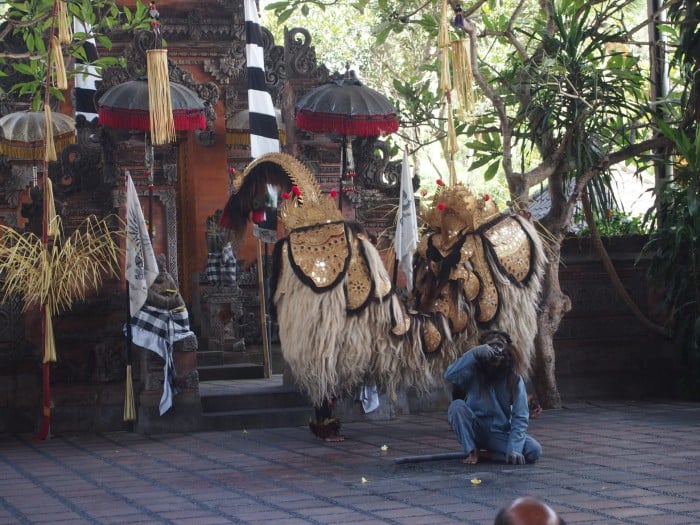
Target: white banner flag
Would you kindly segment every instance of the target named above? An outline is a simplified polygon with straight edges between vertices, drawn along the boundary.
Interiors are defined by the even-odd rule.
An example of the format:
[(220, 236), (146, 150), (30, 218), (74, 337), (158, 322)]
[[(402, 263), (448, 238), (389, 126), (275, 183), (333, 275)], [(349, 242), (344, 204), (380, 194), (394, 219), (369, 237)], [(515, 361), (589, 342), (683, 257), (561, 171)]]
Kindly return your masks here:
[(417, 218), (411, 171), (408, 161), (408, 155), (405, 149), (404, 154), (400, 184), (400, 194), (399, 205), (394, 243), (397, 263), (406, 276), (406, 284), (408, 291), (411, 291), (413, 282), (413, 255), (418, 243)]
[(157, 263), (139, 199), (134, 185), (129, 173), (126, 173), (126, 278), (128, 282), (130, 306), (130, 315), (134, 316), (141, 308), (147, 299), (148, 290), (155, 280), (159, 273)]

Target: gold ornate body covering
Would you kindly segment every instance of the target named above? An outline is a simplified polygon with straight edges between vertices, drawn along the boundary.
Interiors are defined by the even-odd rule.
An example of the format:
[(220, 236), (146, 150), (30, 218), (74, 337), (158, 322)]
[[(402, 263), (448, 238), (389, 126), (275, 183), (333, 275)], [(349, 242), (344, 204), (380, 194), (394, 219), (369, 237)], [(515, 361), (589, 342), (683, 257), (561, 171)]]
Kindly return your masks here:
[(298, 383), (318, 407), (324, 399), (352, 394), (363, 383), (375, 383), (383, 391), (394, 393), (398, 387), (412, 385), (426, 389), (430, 380), (423, 353), (415, 349), (410, 340), (410, 321), (402, 305), (392, 290), (389, 277), (378, 252), (365, 235), (345, 223), (333, 223), (293, 230), (287, 238), (278, 242), (274, 255), (275, 277), (273, 301), (275, 307), (283, 356)]
[[(428, 228), (417, 249), (415, 260), (414, 307), (421, 313), (444, 318), (453, 337), (460, 337), (473, 344), (482, 330), (497, 329), (508, 332), (525, 355), (530, 370), (534, 354), (534, 338), (537, 332), (537, 315), (541, 285), (541, 278), (546, 260), (542, 241), (531, 222), (520, 215), (499, 213), (493, 201), (487, 196), (477, 198), (464, 186), (458, 184), (437, 194), (426, 216)], [(427, 350), (437, 350), (428, 345)]]

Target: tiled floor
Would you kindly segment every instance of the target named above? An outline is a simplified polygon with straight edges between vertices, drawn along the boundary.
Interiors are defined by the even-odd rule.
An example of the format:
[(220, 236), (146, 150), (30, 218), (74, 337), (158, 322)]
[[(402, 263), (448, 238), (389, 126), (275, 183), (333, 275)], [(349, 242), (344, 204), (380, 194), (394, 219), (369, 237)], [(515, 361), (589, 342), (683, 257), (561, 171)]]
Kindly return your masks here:
[(562, 410), (547, 411), (531, 422), (530, 433), (542, 443), (545, 454), (536, 465), (516, 466), (488, 463), (468, 467), (457, 460), (398, 463), (396, 459), (417, 455), (455, 452), (459, 450), (443, 413), (403, 416), (393, 420), (348, 422), (344, 427), (345, 443), (329, 444), (314, 439), (305, 427), (145, 436), (126, 432), (53, 436), (49, 441), (37, 442), (30, 436), (0, 436), (0, 524), (28, 523), (75, 524), (159, 523), (172, 524), (274, 523), (279, 524), (491, 524), (498, 509), (520, 494), (540, 497), (559, 511), (569, 524), (700, 524), (700, 404), (674, 403), (634, 403), (607, 401), (598, 403), (575, 403)]

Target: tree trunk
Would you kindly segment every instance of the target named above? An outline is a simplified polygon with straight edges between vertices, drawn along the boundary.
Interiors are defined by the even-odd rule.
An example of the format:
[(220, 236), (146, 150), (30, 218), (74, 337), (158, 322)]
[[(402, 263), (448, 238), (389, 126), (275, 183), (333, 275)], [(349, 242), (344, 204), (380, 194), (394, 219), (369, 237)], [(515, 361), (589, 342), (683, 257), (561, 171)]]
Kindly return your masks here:
[(532, 382), (540, 404), (545, 409), (561, 408), (561, 400), (556, 381), (555, 370), (555, 352), (553, 340), (563, 317), (571, 308), (571, 301), (561, 290), (559, 280), (559, 268), (561, 249), (561, 244), (556, 241), (550, 244), (548, 253), (549, 259), (545, 269), (542, 291), (542, 297), (538, 319), (538, 333), (535, 340), (535, 363)]

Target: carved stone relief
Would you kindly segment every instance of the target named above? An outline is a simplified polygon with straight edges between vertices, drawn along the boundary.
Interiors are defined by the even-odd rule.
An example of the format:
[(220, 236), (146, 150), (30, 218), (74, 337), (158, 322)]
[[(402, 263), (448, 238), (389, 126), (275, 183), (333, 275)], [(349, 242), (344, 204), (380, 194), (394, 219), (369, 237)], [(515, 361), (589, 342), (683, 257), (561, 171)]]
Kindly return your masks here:
[(329, 71), (326, 66), (322, 64), (318, 64), (315, 49), (311, 44), (311, 37), (309, 31), (303, 28), (285, 29), (284, 35), (285, 61), (285, 67), (287, 78), (306, 78), (315, 79), (322, 83), (327, 81), (330, 77)]

